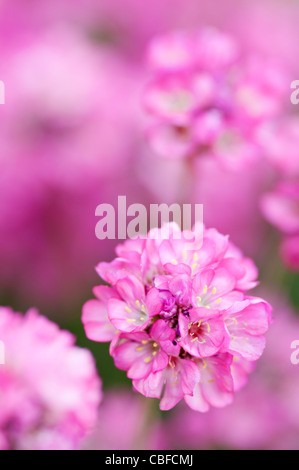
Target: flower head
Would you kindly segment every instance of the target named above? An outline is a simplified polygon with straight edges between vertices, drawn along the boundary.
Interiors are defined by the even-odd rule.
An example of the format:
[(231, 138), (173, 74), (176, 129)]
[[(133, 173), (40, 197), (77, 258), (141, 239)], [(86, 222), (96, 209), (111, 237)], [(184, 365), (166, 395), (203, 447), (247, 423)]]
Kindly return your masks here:
[(158, 36), (152, 40), (148, 53), (148, 59), (153, 72), (153, 77), (147, 87), (144, 97), (144, 106), (153, 119), (153, 123), (148, 130), (148, 138), (153, 148), (159, 155), (169, 158), (188, 158), (205, 154), (212, 155), (228, 167), (237, 168), (261, 155), (263, 146), (259, 134), (260, 129), (277, 117), (283, 106), (283, 97), (286, 87), (286, 75), (279, 64), (264, 58), (249, 55), (245, 60), (241, 58), (238, 45), (233, 37), (211, 28), (205, 28), (196, 32), (184, 32), (180, 31)]
[[(251, 260), (243, 257), (242, 253), (226, 237), (214, 230), (204, 229), (202, 244), (196, 240), (187, 243), (187, 232), (181, 232), (174, 223), (159, 230), (150, 231), (146, 239), (128, 240), (117, 248), (118, 257), (110, 263), (100, 263), (96, 270), (111, 287), (98, 286), (93, 290), (98, 300), (90, 300), (83, 307), (83, 322), (87, 336), (96, 341), (110, 341), (110, 351), (118, 368), (127, 371), (128, 377), (132, 379), (134, 388), (145, 396), (161, 399), (160, 408), (164, 410), (172, 408), (183, 398), (194, 410), (205, 411), (211, 406), (224, 406), (232, 400), (234, 392), (244, 384), (248, 371), (248, 365), (260, 358), (265, 345), (264, 335), (271, 319), (271, 306), (261, 299), (249, 296), (245, 292), (257, 284), (257, 270)], [(167, 229), (170, 238), (162, 239)]]
[(97, 375), (93, 359), (89, 352), (75, 347), (73, 336), (67, 332), (60, 331), (56, 325), (32, 310), (23, 316), (6, 307), (0, 307), (0, 340), (4, 347), (5, 363), (0, 365), (0, 386), (1, 392), (0, 411), (0, 449), (34, 449), (38, 450), (69, 449), (78, 449), (82, 439), (92, 428), (95, 422), (98, 407), (101, 397), (101, 383)]

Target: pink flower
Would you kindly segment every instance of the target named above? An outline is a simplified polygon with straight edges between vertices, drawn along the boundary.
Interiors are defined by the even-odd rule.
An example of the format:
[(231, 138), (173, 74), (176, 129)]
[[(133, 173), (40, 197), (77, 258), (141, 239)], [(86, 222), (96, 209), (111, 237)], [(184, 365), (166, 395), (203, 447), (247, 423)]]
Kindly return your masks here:
[[(133, 387), (143, 395), (160, 399), (160, 408), (164, 410), (173, 408), (183, 397), (192, 408), (205, 411), (211, 406), (224, 406), (233, 399), (234, 392), (243, 386), (251, 368), (246, 364), (255, 362), (262, 354), (265, 344), (264, 336), (271, 320), (271, 306), (264, 301), (247, 295), (247, 291), (256, 286), (257, 269), (251, 260), (243, 257), (242, 253), (224, 236), (213, 229), (204, 229), (202, 245), (196, 237), (190, 244), (190, 233), (180, 231), (174, 223), (151, 231), (146, 239), (128, 240), (117, 248), (118, 257), (110, 263), (100, 263), (97, 270), (112, 287), (96, 287), (95, 293), (99, 300), (89, 300), (83, 308), (82, 319), (88, 338), (98, 341), (111, 341), (110, 352), (118, 368), (127, 371), (127, 376), (133, 380)], [(215, 387), (209, 386), (216, 381)], [(234, 365), (239, 360), (239, 367)]]
[(158, 290), (154, 288), (150, 289), (146, 295), (144, 286), (140, 280), (131, 276), (127, 276), (129, 277), (118, 280), (114, 287), (122, 300), (111, 298), (108, 303), (108, 315), (110, 320), (114, 327), (124, 332), (133, 332), (143, 330), (149, 323), (151, 318), (160, 313), (162, 306), (162, 300), (160, 299)]
[(6, 307), (0, 307), (0, 340), (4, 344), (5, 356), (5, 364), (0, 366), (0, 385), (2, 398), (0, 405), (0, 448), (8, 449), (76, 449), (95, 423), (96, 414), (101, 397), (101, 382), (97, 375), (93, 359), (89, 352), (75, 347), (73, 336), (67, 332), (60, 331), (56, 325), (32, 310), (23, 316)]
[(196, 362), (200, 371), (201, 380), (195, 387), (193, 396), (188, 396), (185, 400), (189, 407), (195, 410), (203, 412), (208, 411), (211, 405), (215, 407), (221, 407), (228, 405), (233, 401), (234, 389), (234, 384), (231, 370), (232, 358), (231, 354), (220, 354), (214, 358), (213, 356)]
[(258, 136), (259, 130), (276, 118), (283, 107), (287, 82), (286, 74), (278, 63), (256, 56), (249, 56), (242, 60), (238, 45), (234, 38), (211, 28), (207, 28), (196, 32), (175, 32), (155, 37), (150, 44), (148, 55), (149, 63), (153, 70), (153, 77), (145, 92), (144, 101), (145, 108), (153, 119), (153, 123), (148, 132), (149, 141), (156, 152), (165, 158), (184, 158), (202, 155), (212, 155), (229, 168), (237, 169), (254, 160), (263, 153), (263, 147)]
[(201, 358), (213, 356), (219, 352), (224, 344), (227, 337), (224, 322), (218, 311), (209, 310), (207, 314), (207, 309), (201, 308), (192, 308), (188, 311), (188, 315), (183, 313), (179, 313), (179, 328), (181, 336), (181, 340), (180, 344), (184, 350), (192, 356)]

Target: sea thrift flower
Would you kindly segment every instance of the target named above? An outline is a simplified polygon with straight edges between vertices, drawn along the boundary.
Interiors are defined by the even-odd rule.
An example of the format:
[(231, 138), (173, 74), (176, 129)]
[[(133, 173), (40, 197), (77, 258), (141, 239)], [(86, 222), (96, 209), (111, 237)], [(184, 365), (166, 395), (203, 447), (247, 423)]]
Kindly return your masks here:
[(60, 331), (56, 325), (32, 310), (23, 316), (6, 307), (0, 307), (0, 338), (5, 350), (5, 363), (0, 366), (0, 388), (1, 392), (0, 409), (0, 448), (4, 450), (9, 449), (25, 449), (32, 450), (77, 449), (83, 439), (95, 424), (98, 406), (101, 398), (101, 383), (97, 375), (93, 359), (89, 352), (74, 346), (74, 337), (68, 332)]
[(185, 158), (206, 154), (213, 155), (229, 167), (235, 168), (260, 156), (262, 152), (262, 146), (257, 137), (258, 131), (262, 125), (274, 119), (282, 109), (286, 83), (286, 77), (277, 63), (253, 56), (241, 60), (237, 43), (232, 37), (212, 29), (207, 28), (195, 33), (176, 32), (154, 38), (149, 46), (148, 59), (154, 75), (146, 90), (144, 98), (145, 108), (152, 117), (154, 122), (148, 130), (148, 136), (153, 148), (159, 155), (169, 158)]
[(127, 376), (132, 379), (134, 389), (146, 396), (161, 399), (160, 406), (162, 410), (172, 409), (183, 397), (191, 408), (206, 412), (210, 406), (222, 407), (231, 402), (235, 391), (244, 385), (252, 363), (260, 357), (265, 345), (264, 335), (271, 319), (271, 306), (260, 298), (248, 296), (247, 291), (257, 285), (257, 270), (252, 261), (244, 256), (227, 238), (213, 229), (204, 229), (202, 243), (195, 237), (190, 243), (190, 232), (182, 232), (174, 223), (149, 232), (148, 237), (144, 239), (128, 240), (117, 248), (118, 257), (110, 263), (100, 263), (97, 268), (98, 273), (110, 286), (98, 286), (94, 290), (97, 299), (88, 301), (83, 308), (83, 322), (87, 336), (94, 341), (110, 341), (110, 351), (118, 368), (127, 371)]

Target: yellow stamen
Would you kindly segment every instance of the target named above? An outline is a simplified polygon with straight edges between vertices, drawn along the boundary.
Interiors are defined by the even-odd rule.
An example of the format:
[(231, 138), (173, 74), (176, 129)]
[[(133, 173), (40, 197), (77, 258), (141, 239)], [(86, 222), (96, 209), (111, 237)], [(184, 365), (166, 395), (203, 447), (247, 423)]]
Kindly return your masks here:
[(203, 291), (204, 294), (206, 294), (208, 290), (208, 286), (206, 284)]
[(213, 295), (215, 295), (217, 291), (216, 287), (214, 287), (212, 291)]
[(147, 363), (151, 361), (152, 360), (152, 356), (149, 356), (143, 360), (145, 361), (143, 362)]

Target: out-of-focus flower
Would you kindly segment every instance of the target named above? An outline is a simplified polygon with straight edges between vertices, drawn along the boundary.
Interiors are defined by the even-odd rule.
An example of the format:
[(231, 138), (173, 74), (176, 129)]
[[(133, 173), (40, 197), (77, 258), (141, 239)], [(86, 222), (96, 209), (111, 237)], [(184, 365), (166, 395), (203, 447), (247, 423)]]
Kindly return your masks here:
[(162, 426), (157, 417), (150, 413), (145, 399), (137, 394), (121, 388), (113, 390), (107, 390), (103, 400), (99, 409), (97, 424), (93, 433), (86, 441), (84, 445), (84, 449), (95, 450), (108, 450), (157, 449), (165, 449), (165, 439), (162, 433)]
[(110, 263), (100, 263), (97, 268), (98, 273), (111, 287), (99, 286), (94, 289), (97, 300), (89, 300), (83, 308), (83, 322), (87, 336), (94, 341), (111, 341), (110, 351), (118, 368), (127, 371), (128, 377), (132, 379), (134, 388), (147, 397), (161, 398), (160, 407), (163, 411), (172, 408), (183, 398), (192, 409), (206, 412), (210, 406), (222, 407), (233, 401), (234, 391), (244, 384), (243, 376), (247, 376), (247, 363), (256, 361), (262, 354), (265, 344), (265, 335), (271, 318), (271, 306), (261, 299), (248, 296), (246, 292), (256, 286), (257, 270), (253, 262), (244, 256), (226, 237), (213, 230), (204, 229), (202, 247), (194, 237), (191, 245), (185, 241), (190, 240), (191, 232), (181, 232), (174, 223), (149, 232), (147, 239), (130, 240), (117, 248), (118, 257)]
[(74, 346), (74, 338), (70, 333), (60, 330), (56, 325), (32, 310), (23, 316), (6, 307), (0, 307), (0, 339), (4, 348), (5, 363), (0, 366), (0, 449), (75, 449), (79, 447), (82, 439), (91, 431), (95, 423), (98, 406), (101, 398), (101, 382), (97, 375), (93, 359), (89, 352)]
[(285, 236), (280, 248), (281, 256), (286, 265), (292, 269), (299, 270), (299, 183), (296, 181), (288, 181), (279, 184), (275, 191), (267, 194), (262, 198), (261, 204), (263, 212), (267, 220), (280, 230)]
[(204, 154), (212, 155), (230, 168), (238, 168), (262, 155), (262, 148), (256, 136), (261, 126), (277, 117), (282, 108), (286, 90), (286, 77), (277, 63), (254, 56), (250, 56), (244, 60), (240, 58), (237, 42), (231, 37), (212, 29), (204, 29), (196, 33), (177, 32), (159, 36), (153, 39), (148, 52), (150, 65), (153, 69), (154, 77), (146, 90), (144, 100), (146, 109), (153, 118), (155, 122), (148, 132), (153, 148), (162, 156), (169, 158), (193, 157)]

